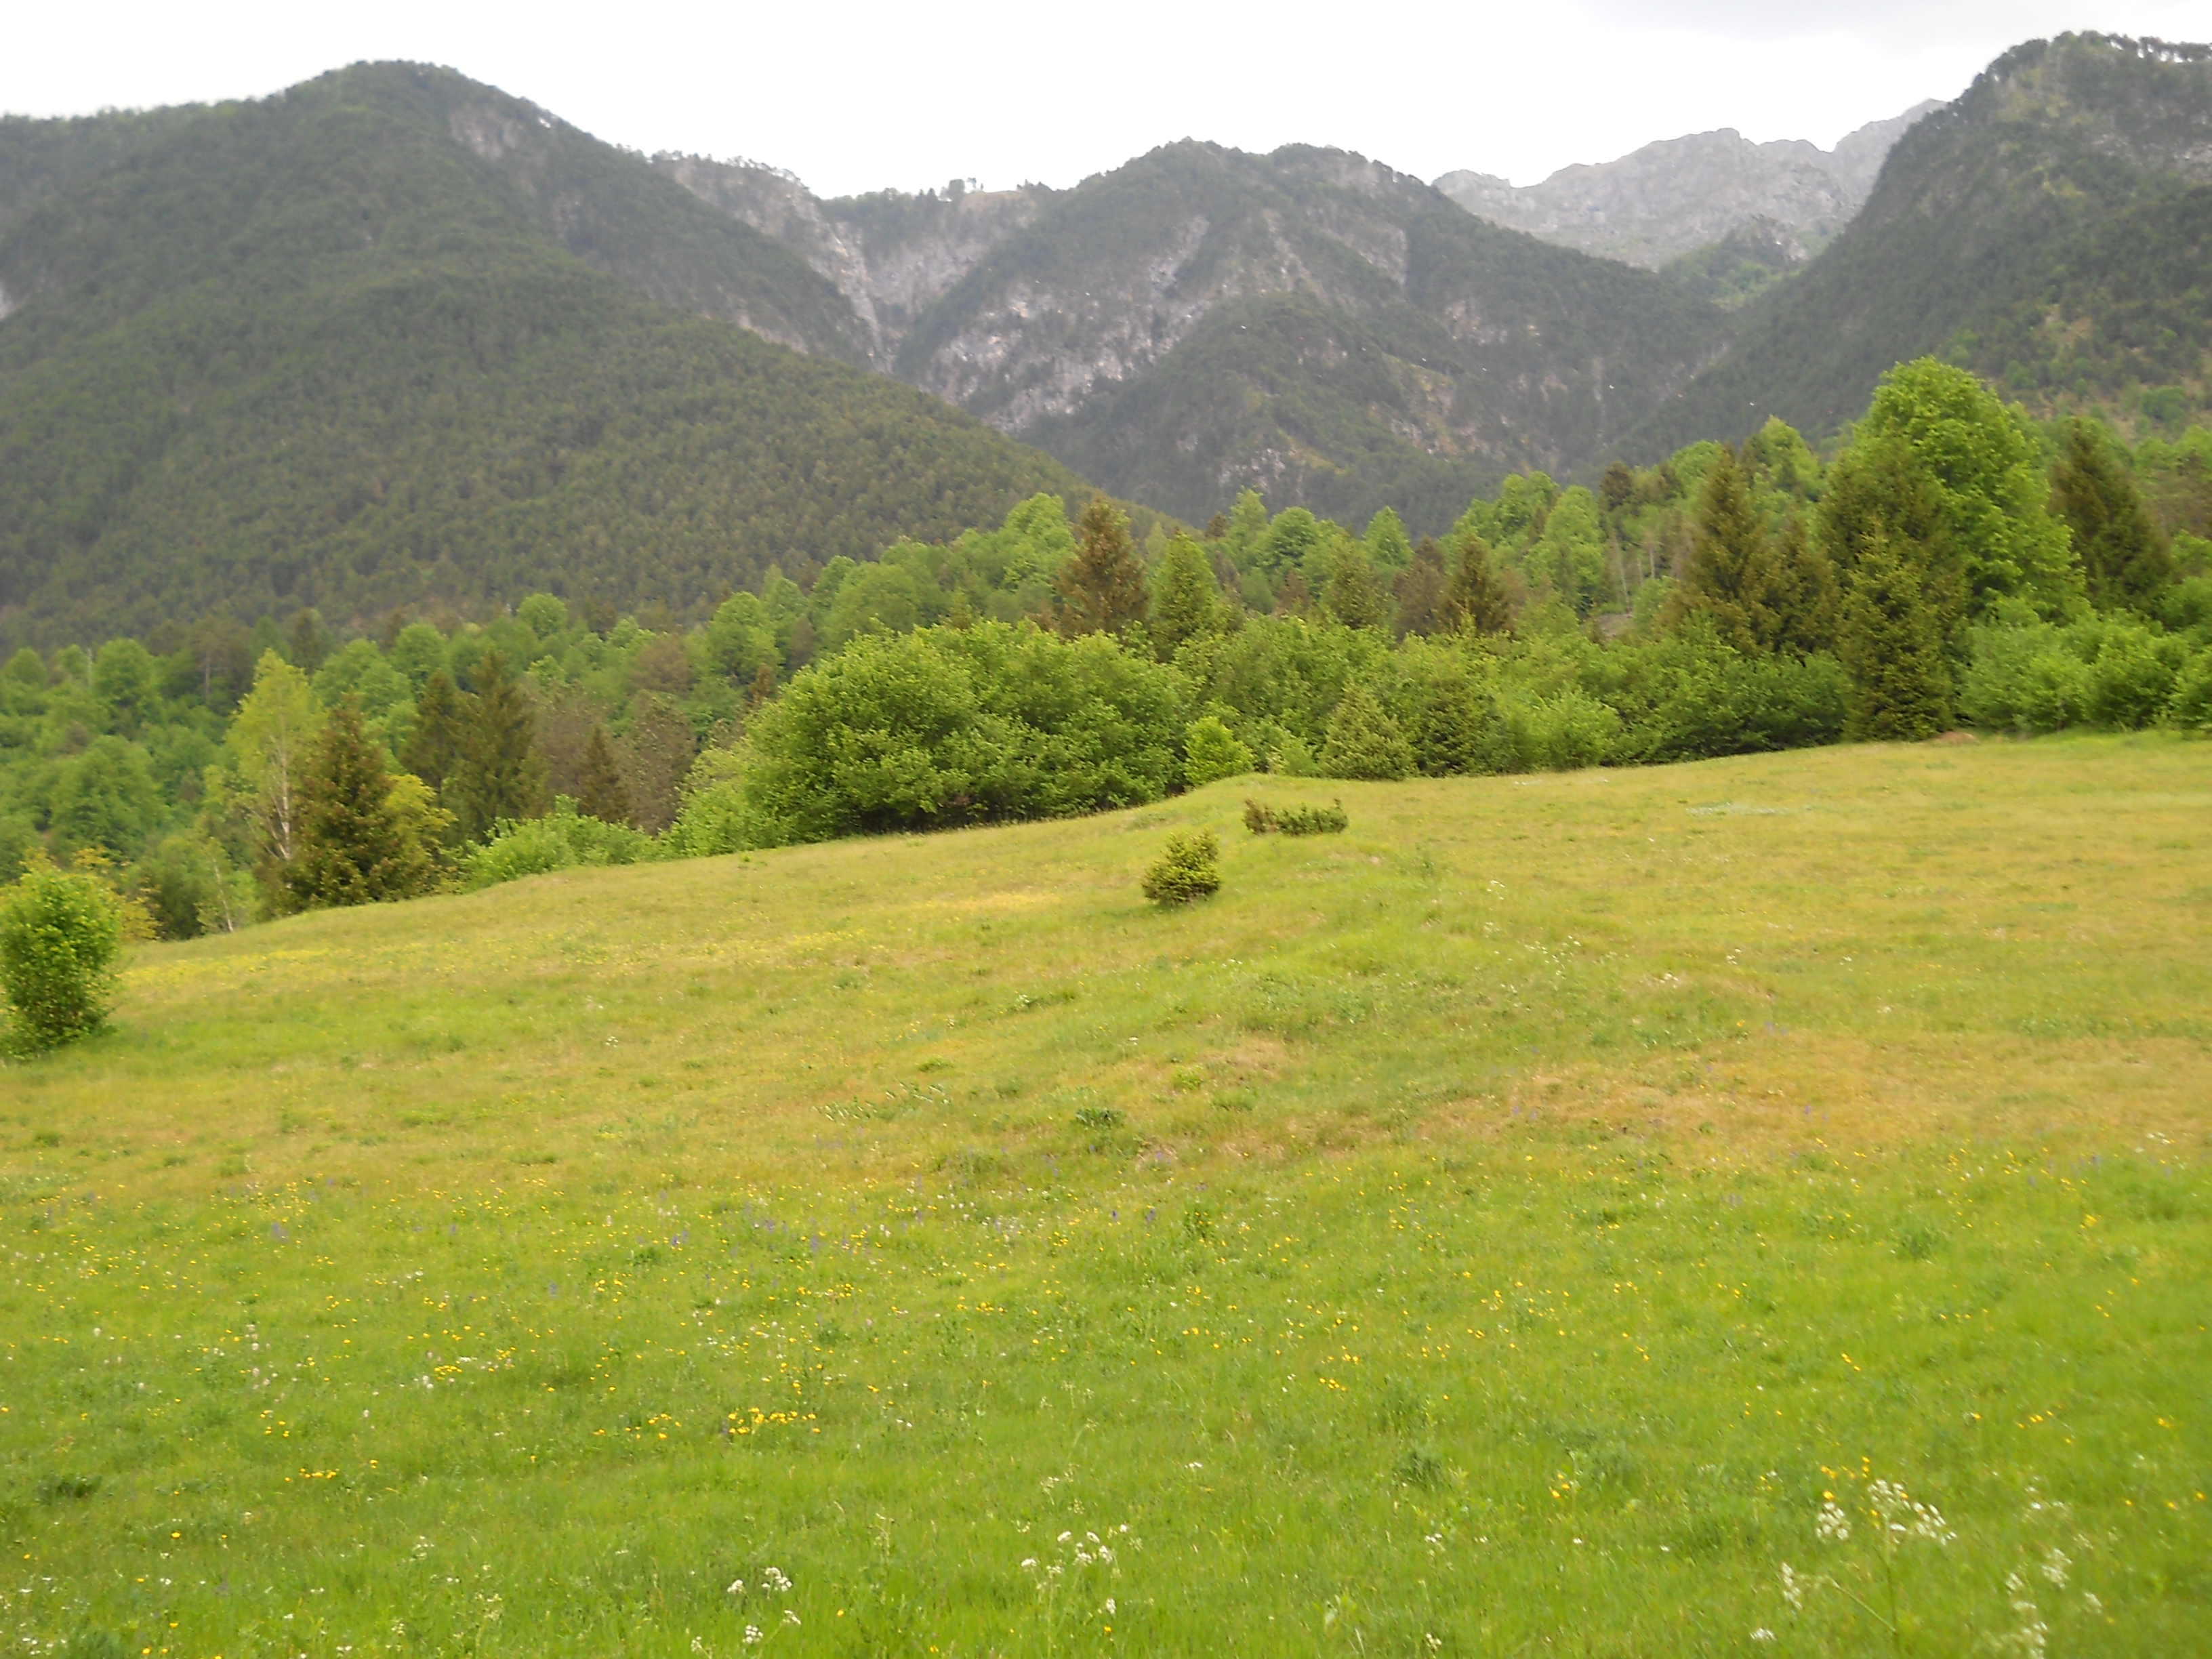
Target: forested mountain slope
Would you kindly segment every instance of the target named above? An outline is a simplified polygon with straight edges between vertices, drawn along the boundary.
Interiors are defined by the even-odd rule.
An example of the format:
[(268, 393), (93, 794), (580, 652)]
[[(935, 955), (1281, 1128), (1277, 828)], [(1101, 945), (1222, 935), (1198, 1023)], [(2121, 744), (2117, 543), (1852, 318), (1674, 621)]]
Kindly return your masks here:
[(2206, 355), (2212, 332), (2212, 49), (2086, 35), (2027, 44), (2003, 55), (1954, 104), (1919, 122), (1899, 141), (1862, 214), (1800, 275), (1744, 309), (1730, 350), (1638, 434), (1635, 453), (1653, 457), (1695, 437), (1741, 437), (1773, 415), (1813, 434), (1831, 432), (1863, 406), (1876, 379), (1897, 361), (1942, 352), (2048, 411), (2084, 406), (2172, 422), (2206, 406)]
[(843, 298), (788, 250), (653, 173), (649, 166), (449, 72), (382, 64), (340, 71), (264, 101), (60, 123), (5, 123), (0, 137), (0, 625), (19, 640), (118, 631), (215, 608), (245, 615), (316, 605), (335, 621), (403, 605), (502, 599), (538, 588), (695, 615), (778, 561), (800, 573), (840, 554), (867, 557), (900, 534), (945, 538), (1040, 489), (1082, 490), (1068, 470), (929, 398), (851, 367), (771, 345), (762, 332), (860, 359), (866, 344)]
[(1273, 501), (1358, 519), (1392, 503), (1426, 530), (1448, 525), (1473, 495), (1516, 466), (1570, 471), (1596, 463), (1718, 347), (1722, 313), (1677, 285), (1472, 218), (1421, 181), (1341, 151), (1295, 146), (1263, 156), (1185, 140), (1072, 188), (817, 199), (792, 177), (760, 166), (663, 155), (654, 165), (702, 198), (785, 242), (842, 291), (871, 335), (878, 364), (1045, 448), (1120, 494), (1200, 520), (1250, 486)]
[(1603, 459), (1627, 429), (1684, 382), (1716, 342), (1721, 314), (1662, 279), (1476, 221), (1422, 182), (1342, 151), (1291, 147), (1264, 157), (1188, 141), (1164, 148), (1053, 198), (920, 314), (900, 345), (897, 374), (1046, 448), (1116, 491), (1199, 519), (1249, 486), (1271, 500), (1356, 519), (1393, 503), (1421, 529), (1442, 528), (1475, 492), (1516, 466), (1570, 470)]

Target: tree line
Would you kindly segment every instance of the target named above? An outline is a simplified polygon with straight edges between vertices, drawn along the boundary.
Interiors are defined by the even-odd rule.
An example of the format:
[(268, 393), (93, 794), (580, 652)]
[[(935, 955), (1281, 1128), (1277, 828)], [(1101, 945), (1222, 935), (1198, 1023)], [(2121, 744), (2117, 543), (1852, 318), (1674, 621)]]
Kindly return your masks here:
[(1778, 421), (1740, 446), (1696, 444), (1648, 470), (1614, 465), (1591, 489), (1520, 474), (1468, 507), (1445, 537), (1414, 540), (1388, 508), (1358, 531), (1246, 493), (1198, 532), (1156, 526), (1140, 541), (1112, 502), (1094, 498), (1073, 521), (1048, 493), (946, 543), (896, 542), (874, 561), (834, 558), (805, 587), (775, 570), (685, 631), (541, 592), (486, 623), (392, 613), (375, 635), (337, 641), (313, 611), (246, 629), (218, 617), (46, 656), (24, 649), (0, 667), (0, 873), (87, 855), (131, 901), (134, 927), (174, 938), (319, 906), (388, 899), (569, 865), (705, 854), (849, 834), (1052, 816), (1139, 803), (1250, 769), (1364, 779), (1662, 761), (1860, 738), (1917, 739), (1963, 721), (1997, 730), (2212, 724), (2212, 431), (2127, 447), (2086, 420), (2039, 427), (1958, 369), (1926, 359), (1893, 371), (1837, 454), (1825, 461)]

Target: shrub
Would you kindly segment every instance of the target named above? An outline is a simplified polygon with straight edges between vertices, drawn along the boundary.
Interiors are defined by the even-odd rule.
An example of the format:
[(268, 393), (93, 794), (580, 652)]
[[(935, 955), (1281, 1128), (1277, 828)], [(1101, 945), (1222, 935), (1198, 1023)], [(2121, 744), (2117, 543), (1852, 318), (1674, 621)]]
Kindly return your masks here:
[(2108, 629), (2091, 667), (2091, 692), (2094, 711), (2100, 722), (2124, 729), (2140, 728), (2154, 721), (2168, 702), (2187, 653), (2182, 641), (2159, 636), (2138, 626), (2119, 625)]
[(1191, 724), (1186, 730), (1183, 771), (1188, 786), (1195, 788), (1221, 779), (1247, 774), (1254, 769), (1254, 758), (1250, 750), (1237, 738), (1218, 716), (1207, 715)]
[(2166, 712), (2174, 723), (2184, 730), (2212, 735), (2212, 650), (2196, 654), (2177, 678)]
[(488, 843), (471, 850), (463, 861), (463, 886), (473, 890), (532, 875), (572, 867), (621, 865), (649, 860), (660, 854), (653, 839), (626, 826), (609, 824), (579, 812), (572, 799), (560, 797), (552, 812), (541, 818), (500, 823)]
[(1072, 641), (1002, 623), (932, 628), (898, 636), (862, 635), (836, 656), (808, 665), (753, 720), (741, 782), (746, 836), (757, 845), (781, 845), (845, 835), (1062, 816), (1161, 799), (1174, 784), (1182, 685), (1176, 671), (1125, 652), (1111, 639), (1097, 634)]
[(1348, 826), (1348, 817), (1339, 801), (1330, 807), (1314, 806), (1278, 808), (1249, 799), (1244, 808), (1244, 823), (1252, 834), (1279, 833), (1292, 836), (1343, 832)]
[(1219, 849), (1217, 839), (1209, 832), (1170, 835), (1162, 857), (1146, 872), (1141, 887), (1146, 897), (1163, 906), (1187, 903), (1216, 892), (1222, 884), (1218, 864)]
[(124, 935), (124, 907), (110, 890), (88, 872), (64, 872), (43, 861), (28, 869), (9, 890), (0, 909), (0, 983), (12, 1015), (7, 1044), (19, 1053), (42, 1053), (90, 1034), (104, 1024), (115, 996), (114, 964)]

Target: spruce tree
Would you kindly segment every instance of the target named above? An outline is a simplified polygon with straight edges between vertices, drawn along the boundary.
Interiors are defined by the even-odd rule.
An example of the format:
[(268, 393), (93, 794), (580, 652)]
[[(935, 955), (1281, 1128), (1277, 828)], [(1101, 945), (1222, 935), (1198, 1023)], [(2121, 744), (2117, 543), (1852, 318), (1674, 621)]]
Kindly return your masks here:
[(351, 696), (330, 710), (303, 776), (300, 845), (281, 872), (285, 896), (298, 908), (355, 905), (407, 897), (429, 890), (436, 874), (428, 851), (410, 833), (392, 798), (392, 781), (379, 750), (362, 728), (357, 702)]
[(628, 824), (631, 817), (630, 805), (621, 773), (602, 726), (594, 725), (578, 771), (578, 809), (585, 815), (611, 824)]
[(1348, 628), (1366, 628), (1378, 625), (1389, 619), (1389, 611), (1364, 548), (1360, 544), (1346, 542), (1334, 549), (1334, 568), (1322, 595), (1323, 606), (1331, 616)]
[(1171, 538), (1152, 585), (1150, 635), (1155, 653), (1162, 660), (1172, 659), (1176, 649), (1188, 640), (1219, 630), (1223, 606), (1221, 595), (1210, 562), (1203, 549), (1184, 534)]
[(1056, 586), (1055, 618), (1060, 633), (1070, 637), (1097, 632), (1117, 633), (1144, 617), (1148, 605), (1145, 573), (1131, 539), (1127, 518), (1103, 495), (1094, 495), (1079, 517), (1074, 528), (1075, 552), (1062, 567)]
[(1409, 562), (1393, 584), (1395, 630), (1401, 637), (1407, 635), (1425, 635), (1437, 630), (1442, 623), (1442, 612), (1449, 585), (1442, 550), (1432, 538), (1424, 537), (1415, 547)]
[(535, 715), (520, 685), (507, 676), (502, 658), (496, 650), (487, 653), (475, 672), (479, 688), (474, 697), (464, 751), (441, 789), (441, 805), (454, 815), (460, 836), (466, 841), (482, 841), (500, 821), (530, 817), (543, 811), (546, 768), (535, 747)]
[(1802, 655), (1832, 648), (1835, 639), (1838, 599), (1834, 569), (1825, 550), (1808, 536), (1802, 516), (1793, 512), (1774, 544), (1778, 574), (1778, 594), (1782, 615), (1777, 647)]
[(2084, 567), (2090, 598), (2100, 609), (2145, 608), (2158, 592), (2173, 580), (2175, 568), (2166, 540), (2146, 509), (2131, 478), (2094, 422), (2077, 416), (2068, 420), (2062, 432), (2059, 454), (2052, 469), (2051, 507), (2069, 528), (2074, 550)]
[(415, 721), (398, 757), (402, 769), (421, 778), (434, 791), (440, 791), (459, 766), (468, 745), (471, 716), (467, 702), (443, 668), (432, 671), (416, 700)]
[(1470, 533), (1462, 538), (1457, 568), (1440, 607), (1443, 622), (1450, 631), (1485, 635), (1503, 633), (1510, 627), (1513, 617), (1510, 599), (1493, 566), (1491, 548), (1480, 536)]
[(1954, 685), (1939, 607), (1930, 600), (1926, 571), (1910, 545), (1877, 538), (1861, 545), (1848, 587), (1840, 628), (1839, 653), (1852, 683), (1845, 736), (1856, 740), (1916, 740), (1936, 735), (1953, 725)]
[(1324, 775), (1335, 778), (1364, 780), (1397, 780), (1407, 776), (1414, 768), (1412, 750), (1395, 720), (1366, 686), (1356, 681), (1347, 685), (1328, 725), (1319, 762)]
[(1784, 581), (1773, 550), (1753, 511), (1746, 477), (1731, 447), (1722, 446), (1703, 483), (1696, 516), (1692, 554), (1669, 605), (1676, 616), (1708, 616), (1720, 640), (1745, 653), (1770, 652), (1780, 644), (1786, 629)]

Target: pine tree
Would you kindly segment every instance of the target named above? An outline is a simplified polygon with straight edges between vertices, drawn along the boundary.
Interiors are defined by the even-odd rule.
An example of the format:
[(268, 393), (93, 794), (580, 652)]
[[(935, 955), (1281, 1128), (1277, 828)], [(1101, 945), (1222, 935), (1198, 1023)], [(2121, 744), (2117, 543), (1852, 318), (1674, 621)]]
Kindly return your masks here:
[(1669, 605), (1675, 617), (1700, 614), (1710, 617), (1721, 641), (1745, 653), (1770, 652), (1779, 645), (1785, 628), (1784, 581), (1774, 552), (1753, 511), (1746, 477), (1731, 447), (1721, 447), (1700, 492), (1692, 554)]
[(2079, 416), (2069, 419), (2062, 432), (2059, 454), (2052, 469), (2051, 508), (2069, 526), (2075, 551), (2083, 564), (2091, 599), (2101, 609), (2145, 608), (2154, 596), (2174, 579), (2175, 567), (2166, 539), (2147, 510), (2133, 481), (2094, 423)]
[(1443, 625), (1451, 631), (1486, 635), (1503, 633), (1511, 626), (1513, 618), (1510, 600), (1494, 568), (1490, 546), (1480, 537), (1469, 533), (1462, 539), (1458, 565), (1439, 609)]
[(630, 805), (621, 774), (602, 726), (593, 726), (578, 771), (579, 810), (586, 815), (611, 824), (628, 824), (631, 817)]
[(1395, 720), (1365, 685), (1355, 681), (1347, 685), (1328, 725), (1319, 763), (1325, 775), (1341, 779), (1394, 780), (1407, 777), (1414, 768), (1412, 749)]
[(459, 766), (468, 745), (471, 715), (467, 702), (443, 668), (431, 672), (416, 700), (415, 721), (398, 757), (403, 769), (422, 778), (433, 791), (440, 791)]
[(357, 704), (350, 696), (329, 712), (302, 779), (302, 810), (297, 850), (281, 872), (283, 888), (290, 904), (300, 908), (354, 905), (407, 897), (428, 890), (436, 877), (429, 851), (409, 830), (392, 797), (392, 782), (379, 750), (362, 728)]
[(1179, 646), (1192, 638), (1219, 630), (1223, 608), (1218, 586), (1204, 550), (1185, 535), (1178, 534), (1170, 539), (1154, 580), (1152, 595), (1150, 635), (1156, 654), (1163, 660), (1171, 659)]
[(1058, 631), (1070, 637), (1097, 632), (1118, 632), (1145, 617), (1147, 603), (1145, 573), (1130, 537), (1127, 518), (1103, 495), (1094, 495), (1080, 514), (1074, 527), (1075, 553), (1062, 567), (1056, 586)]
[(1939, 607), (1929, 599), (1927, 572), (1910, 545), (1881, 538), (1862, 545), (1850, 579), (1843, 613), (1838, 651), (1853, 684), (1845, 736), (1856, 740), (1915, 740), (1936, 735), (1952, 726), (1954, 688)]
[(468, 842), (483, 839), (498, 822), (533, 817), (544, 809), (545, 764), (535, 748), (534, 714), (520, 685), (507, 675), (503, 659), (495, 650), (486, 653), (475, 672), (480, 688), (474, 696), (464, 750), (440, 790), (441, 805), (454, 815), (460, 836)]

